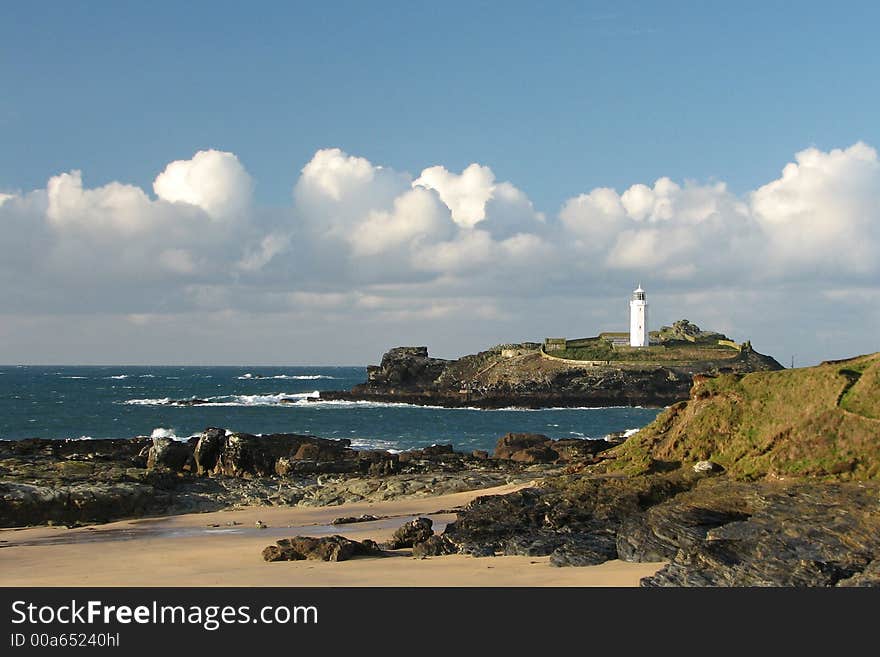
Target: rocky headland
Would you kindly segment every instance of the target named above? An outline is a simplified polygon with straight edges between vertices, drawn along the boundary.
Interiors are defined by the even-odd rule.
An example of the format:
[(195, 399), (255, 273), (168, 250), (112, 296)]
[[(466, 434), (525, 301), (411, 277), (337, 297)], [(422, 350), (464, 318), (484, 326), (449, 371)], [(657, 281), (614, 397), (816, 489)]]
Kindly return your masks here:
[(451, 360), (429, 357), (427, 347), (395, 347), (385, 353), (379, 365), (367, 367), (367, 381), (346, 391), (321, 391), (319, 400), (377, 401), (453, 407), (497, 408), (512, 407), (644, 406), (661, 407), (686, 399), (695, 376), (779, 370), (783, 367), (775, 360), (754, 350), (749, 342), (737, 344), (721, 334), (700, 329), (686, 320), (681, 320), (652, 334), (652, 345), (645, 348), (630, 348), (618, 334), (602, 334), (594, 338), (499, 345), (488, 350)]

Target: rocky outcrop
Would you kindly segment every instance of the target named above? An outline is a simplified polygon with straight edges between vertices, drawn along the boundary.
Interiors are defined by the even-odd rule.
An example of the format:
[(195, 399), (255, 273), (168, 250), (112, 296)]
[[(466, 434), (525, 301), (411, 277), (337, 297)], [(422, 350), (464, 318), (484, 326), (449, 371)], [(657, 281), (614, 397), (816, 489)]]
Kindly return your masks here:
[(174, 470), (192, 470), (195, 463), (191, 446), (187, 444), (168, 437), (156, 437), (148, 451), (147, 462), (147, 468), (151, 469), (159, 467), (164, 467)]
[[(426, 347), (396, 347), (384, 354), (380, 365), (367, 367), (367, 381), (347, 391), (321, 391), (319, 399), (385, 401), (453, 407), (500, 408), (517, 405), (527, 408), (624, 405), (665, 406), (687, 397), (695, 375), (715, 375), (725, 372), (746, 372), (783, 369), (773, 358), (755, 352), (747, 342), (738, 347), (696, 350), (703, 356), (678, 361), (669, 357), (652, 360), (648, 351), (640, 361), (631, 354), (618, 360), (563, 360), (545, 357), (536, 344), (524, 343), (517, 348), (503, 345), (454, 360), (430, 358)], [(670, 330), (670, 345), (676, 340), (684, 345), (682, 353), (687, 354), (695, 330), (698, 338), (714, 345), (725, 336), (702, 331), (690, 324), (678, 324)]]
[(583, 565), (599, 563), (616, 557), (616, 532), (628, 516), (640, 512), (652, 503), (672, 496), (691, 486), (691, 480), (684, 476), (667, 475), (629, 479), (586, 477), (563, 477), (546, 481), (544, 487), (528, 488), (503, 496), (479, 497), (459, 512), (456, 521), (447, 525), (443, 535), (456, 546), (459, 552), (477, 555), (501, 553), (507, 555), (550, 556), (553, 565)]
[(547, 481), (540, 487), (524, 489), (508, 495), (476, 498), (441, 535), (428, 539), (413, 553), (423, 557), (458, 552), (476, 556), (507, 555), (549, 556), (554, 566), (585, 566), (613, 559), (650, 562), (669, 561), (668, 565), (641, 583), (648, 586), (880, 586), (880, 484), (847, 484), (817, 481), (779, 482), (744, 482), (723, 475), (682, 469), (674, 472), (634, 477), (570, 476)]
[(444, 535), (432, 535), (424, 540), (413, 545), (412, 556), (415, 558), (424, 558), (434, 556), (440, 556), (458, 553), (458, 548), (454, 542)]
[(877, 582), (876, 562), (880, 554), (880, 510), (878, 506), (878, 487), (843, 484), (798, 483), (793, 485), (751, 484), (723, 480), (696, 490), (659, 506), (622, 536), (631, 548), (623, 556), (638, 557), (659, 553), (672, 562), (642, 583), (646, 586), (828, 586), (870, 585)]
[(428, 357), (428, 347), (395, 347), (384, 354), (380, 366), (368, 366), (367, 371), (368, 382), (372, 384), (395, 387), (400, 386), (415, 388), (430, 386), (449, 364), (447, 360)]
[(332, 520), (331, 524), (335, 525), (350, 524), (365, 522), (373, 522), (381, 519), (382, 517), (369, 514), (363, 514), (359, 516), (348, 516), (338, 517)]
[(392, 550), (410, 547), (427, 540), (434, 534), (432, 527), (433, 524), (431, 519), (423, 517), (419, 517), (406, 523), (397, 529), (386, 545), (386, 548)]
[(612, 447), (615, 443), (602, 440), (567, 439), (559, 440), (553, 440), (542, 434), (522, 433), (509, 433), (498, 440), (493, 456), (497, 459), (504, 459), (524, 463), (545, 463), (590, 462), (597, 454)]
[(348, 442), (291, 434), (252, 435), (213, 428), (188, 441), (143, 437), (126, 440), (0, 440), (0, 528), (49, 523), (71, 525), (153, 515), (210, 511), (237, 505), (287, 505), (322, 506), (459, 492), (528, 480), (557, 466), (496, 460), (454, 451), (451, 445), (437, 445), (398, 454), (374, 450), (353, 450)]
[(274, 545), (267, 546), (262, 552), (263, 559), (268, 562), (305, 560), (309, 559), (327, 561), (344, 561), (357, 556), (381, 556), (381, 551), (373, 540), (355, 541), (339, 535), (333, 535), (319, 538), (302, 536), (278, 540)]

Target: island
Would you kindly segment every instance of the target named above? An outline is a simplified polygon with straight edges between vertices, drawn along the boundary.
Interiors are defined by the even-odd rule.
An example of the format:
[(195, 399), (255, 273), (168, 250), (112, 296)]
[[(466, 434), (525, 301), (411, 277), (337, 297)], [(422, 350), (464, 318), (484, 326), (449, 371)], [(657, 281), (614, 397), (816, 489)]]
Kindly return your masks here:
[(449, 407), (500, 408), (587, 407), (626, 406), (664, 407), (687, 398), (695, 377), (780, 370), (784, 368), (774, 358), (757, 352), (748, 341), (738, 343), (715, 331), (705, 331), (685, 318), (655, 331), (643, 331), (642, 345), (633, 346), (635, 329), (628, 333), (604, 332), (594, 337), (575, 339), (547, 338), (542, 342), (503, 344), (453, 360), (429, 357), (428, 347), (395, 347), (385, 353), (379, 365), (367, 367), (367, 381), (345, 391), (322, 391), (315, 401), (337, 400), (391, 402)]

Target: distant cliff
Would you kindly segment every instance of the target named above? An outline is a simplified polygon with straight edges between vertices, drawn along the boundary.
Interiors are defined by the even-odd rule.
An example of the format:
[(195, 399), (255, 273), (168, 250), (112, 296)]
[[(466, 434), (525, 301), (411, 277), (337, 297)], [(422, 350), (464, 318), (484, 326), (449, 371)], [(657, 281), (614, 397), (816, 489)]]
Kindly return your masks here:
[(716, 333), (700, 331), (695, 325), (683, 320), (652, 335), (652, 346), (634, 349), (622, 343), (617, 334), (603, 334), (594, 338), (552, 341), (553, 351), (538, 343), (499, 345), (488, 350), (450, 360), (429, 357), (427, 347), (396, 347), (385, 353), (380, 364), (367, 367), (367, 381), (348, 391), (323, 391), (320, 399), (384, 401), (453, 407), (499, 408), (513, 406), (534, 408), (588, 406), (665, 406), (687, 398), (696, 374), (740, 373), (783, 369), (777, 361), (753, 350), (749, 342), (739, 345)]

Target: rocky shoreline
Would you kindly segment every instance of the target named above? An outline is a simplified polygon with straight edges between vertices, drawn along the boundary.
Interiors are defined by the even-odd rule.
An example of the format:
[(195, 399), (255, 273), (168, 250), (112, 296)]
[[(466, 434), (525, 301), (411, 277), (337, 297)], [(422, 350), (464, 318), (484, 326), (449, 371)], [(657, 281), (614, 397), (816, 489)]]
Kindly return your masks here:
[[(493, 452), (457, 453), (450, 444), (399, 453), (352, 449), (349, 441), (294, 434), (251, 435), (212, 427), (186, 442), (161, 437), (124, 440), (44, 440), (0, 441), (0, 526), (97, 523), (115, 519), (254, 506), (324, 506), (471, 491), (512, 483), (522, 486), (513, 493), (480, 497), (453, 511), (457, 516), (437, 534), (427, 518), (410, 521), (385, 545), (340, 536), (282, 538), (262, 551), (266, 561), (335, 560), (376, 557), (405, 546), (419, 559), (455, 554), (486, 558), (501, 555), (548, 557), (551, 565), (563, 567), (596, 565), (613, 560), (668, 564), (640, 582), (644, 586), (880, 586), (880, 395), (880, 353), (798, 370), (697, 379), (688, 400), (669, 407), (651, 424), (632, 436), (610, 436), (604, 440), (554, 440), (539, 434), (508, 434), (500, 438)], [(339, 525), (369, 526), (375, 516), (339, 517)]]
[(452, 445), (439, 445), (401, 453), (352, 449), (349, 441), (294, 434), (249, 435), (212, 427), (185, 442), (165, 437), (103, 440), (0, 440), (0, 528), (45, 524), (77, 525), (126, 518), (208, 511), (245, 506), (327, 506), (359, 501), (379, 501), (412, 496), (428, 496), (486, 488), (513, 482), (527, 482), (559, 471), (573, 460), (592, 461), (597, 453), (614, 445), (615, 441), (554, 441), (542, 436), (542, 444), (555, 443), (559, 451), (540, 449), (532, 442), (525, 445), (521, 453), (505, 452), (504, 457), (492, 457), (482, 450), (471, 453), (454, 452)]

